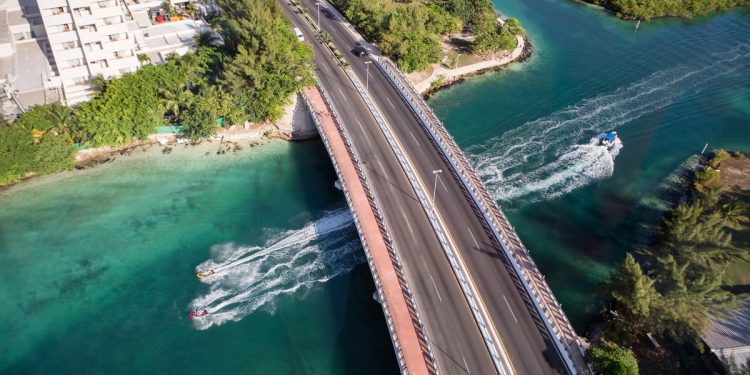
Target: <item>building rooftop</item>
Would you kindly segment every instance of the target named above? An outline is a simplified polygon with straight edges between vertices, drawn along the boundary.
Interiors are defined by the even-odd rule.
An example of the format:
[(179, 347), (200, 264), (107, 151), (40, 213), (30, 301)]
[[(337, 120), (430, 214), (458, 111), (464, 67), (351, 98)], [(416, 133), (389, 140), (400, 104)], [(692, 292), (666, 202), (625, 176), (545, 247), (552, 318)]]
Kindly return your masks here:
[(734, 361), (736, 365), (745, 365), (750, 359), (750, 301), (745, 301), (741, 304), (743, 308), (728, 316), (710, 316), (710, 321), (703, 334), (703, 339), (713, 352), (718, 356)]

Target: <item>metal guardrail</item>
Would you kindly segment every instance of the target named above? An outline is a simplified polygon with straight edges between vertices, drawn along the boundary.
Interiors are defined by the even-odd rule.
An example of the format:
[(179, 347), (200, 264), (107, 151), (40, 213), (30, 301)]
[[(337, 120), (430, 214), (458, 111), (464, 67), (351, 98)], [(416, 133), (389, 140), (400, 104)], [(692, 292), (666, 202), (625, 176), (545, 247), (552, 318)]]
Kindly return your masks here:
[(471, 282), (462, 263), (450, 244), (448, 237), (439, 221), (437, 212), (425, 192), (400, 144), (393, 135), (390, 129), (358, 79), (350, 69), (344, 69), (370, 110), (377, 123), (402, 167), (424, 210), (440, 242), (467, 301), (490, 353), (496, 368), (500, 374), (506, 374), (507, 357), (503, 350), (498, 337), (494, 334), (494, 330), (488, 325), (488, 315), (476, 295), (475, 288)]
[[(332, 114), (334, 122), (341, 136), (347, 151), (367, 196), (368, 201), (378, 222), (379, 228), (398, 278), (400, 288), (409, 308), (410, 317), (415, 327), (422, 351), (431, 374), (438, 375), (438, 370), (432, 350), (413, 295), (407, 283), (400, 257), (393, 244), (388, 226), (383, 216), (382, 211), (374, 196), (373, 192), (361, 165), (359, 157), (352, 145), (341, 124), (339, 115), (322, 86), (317, 85), (320, 94)], [(366, 242), (362, 241), (366, 256), (377, 290), (380, 303), (383, 309), (392, 342), (397, 355), (399, 366), (402, 374), (407, 374), (407, 368), (390, 310), (385, 298), (381, 282), (373, 258), (372, 253)], [(349, 206), (353, 207), (348, 187), (335, 158), (331, 158), (332, 162), (341, 182), (345, 197)], [(332, 150), (327, 137), (322, 130), (317, 116), (313, 113), (313, 120), (327, 149), (330, 154)], [(352, 209), (352, 214), (360, 237), (364, 239), (364, 233), (356, 211)], [(313, 107), (306, 95), (302, 94), (305, 104), (312, 113)]]
[[(436, 145), (462, 182), (487, 222), (490, 224), (493, 234), (513, 266), (515, 271), (535, 306), (549, 332), (553, 334), (555, 343), (570, 371), (574, 373), (587, 373), (588, 369), (583, 360), (583, 348), (570, 323), (543, 277), (530, 257), (527, 250), (505, 216), (488, 193), (465, 156), (441, 122), (424, 101), (422, 97), (394, 65), (385, 56), (375, 60), (376, 64), (385, 74), (411, 108)], [(522, 251), (522, 255), (512, 251), (508, 242)], [(541, 298), (550, 299), (554, 305), (550, 308)], [(522, 266), (521, 262), (534, 267), (530, 274), (526, 267)], [(576, 354), (570, 346), (570, 341), (575, 343)]]

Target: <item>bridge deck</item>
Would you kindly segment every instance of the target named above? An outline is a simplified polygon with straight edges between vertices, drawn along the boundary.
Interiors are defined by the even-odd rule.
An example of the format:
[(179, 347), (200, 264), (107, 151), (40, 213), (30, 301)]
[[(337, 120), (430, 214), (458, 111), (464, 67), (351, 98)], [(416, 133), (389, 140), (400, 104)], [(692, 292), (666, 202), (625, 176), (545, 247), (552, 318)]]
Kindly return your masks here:
[(403, 372), (414, 374), (436, 374), (434, 362), (429, 352), (423, 330), (415, 316), (415, 308), (407, 296), (410, 295), (400, 265), (396, 262), (389, 240), (371, 193), (355, 155), (351, 151), (349, 143), (337, 123), (336, 117), (324, 98), (322, 90), (318, 87), (304, 89), (304, 94), (317, 126), (335, 166), (357, 225), (378, 290), (400, 364)]

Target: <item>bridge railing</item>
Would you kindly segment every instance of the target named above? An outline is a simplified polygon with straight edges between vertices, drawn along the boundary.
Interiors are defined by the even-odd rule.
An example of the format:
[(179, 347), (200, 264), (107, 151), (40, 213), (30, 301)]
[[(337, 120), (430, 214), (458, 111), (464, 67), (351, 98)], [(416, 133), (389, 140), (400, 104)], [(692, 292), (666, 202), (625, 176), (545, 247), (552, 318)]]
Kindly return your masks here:
[[(332, 115), (334, 123), (342, 139), (373, 212), (397, 277), (402, 294), (407, 304), (410, 317), (416, 331), (422, 353), (430, 374), (438, 374), (438, 370), (429, 340), (412, 292), (408, 284), (400, 257), (393, 243), (388, 226), (384, 219), (380, 206), (375, 198), (370, 184), (360, 162), (360, 158), (352, 145), (346, 132), (343, 128), (338, 113), (330, 100), (324, 88), (318, 84), (317, 87), (325, 103)], [(399, 342), (392, 314), (387, 304), (379, 274), (374, 262), (372, 252), (366, 241), (362, 241), (368, 263), (376, 286), (380, 304), (383, 310), (393, 345), (396, 352), (399, 365), (402, 374), (408, 373), (403, 351)], [(332, 157), (332, 161), (339, 177), (349, 206), (353, 207), (346, 182), (341, 174), (337, 159)], [(329, 152), (332, 150), (327, 137), (321, 126), (317, 117), (313, 114), (313, 119), (320, 132), (320, 136)], [(354, 221), (361, 238), (365, 238), (363, 229), (357, 212), (352, 210)], [(313, 112), (313, 108), (307, 96), (303, 94), (303, 99), (308, 108)]]
[(425, 189), (418, 178), (400, 144), (383, 118), (360, 81), (348, 67), (345, 71), (369, 109), (397, 158), (429, 220), (456, 276), (462, 291), (468, 303), (473, 316), (489, 351), (496, 368), (500, 374), (506, 374), (508, 360), (501, 343), (494, 330), (488, 323), (488, 315), (476, 293), (461, 259), (455, 252), (449, 241), (448, 237), (439, 221), (437, 212), (429, 199)]
[(491, 230), (513, 267), (546, 326), (569, 369), (579, 373), (589, 373), (583, 357), (583, 348), (567, 317), (515, 231), (506, 217), (489, 194), (462, 151), (440, 121), (413, 86), (390, 60), (384, 57), (372, 59), (395, 86), (443, 155), (452, 167), (453, 171), (461, 180), (485, 219), (491, 225)]

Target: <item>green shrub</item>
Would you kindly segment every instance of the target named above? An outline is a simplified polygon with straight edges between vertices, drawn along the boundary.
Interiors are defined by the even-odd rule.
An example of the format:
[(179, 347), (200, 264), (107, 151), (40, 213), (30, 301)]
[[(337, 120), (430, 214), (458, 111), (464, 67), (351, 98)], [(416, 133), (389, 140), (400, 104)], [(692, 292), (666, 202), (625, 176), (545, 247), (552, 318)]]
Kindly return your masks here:
[(596, 373), (610, 375), (638, 375), (638, 365), (635, 357), (630, 349), (622, 348), (613, 343), (605, 342), (600, 345), (594, 346), (587, 351), (587, 358), (591, 363)]

